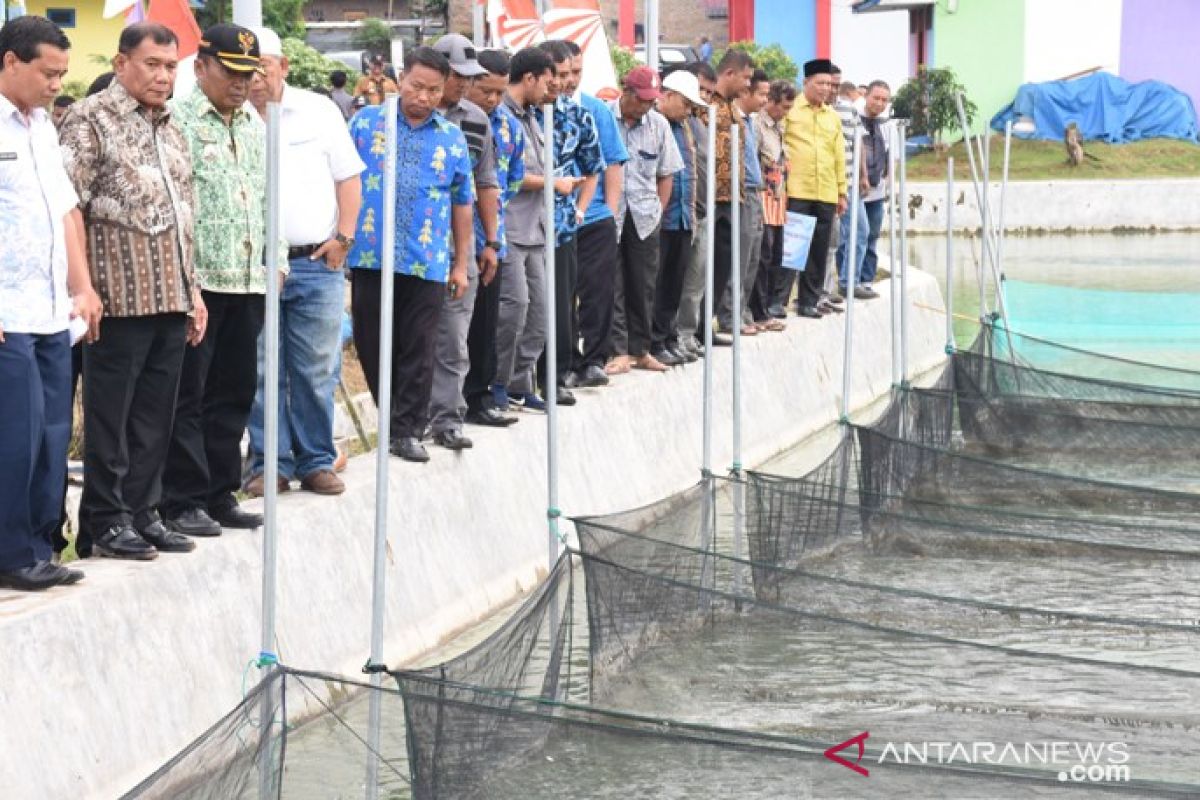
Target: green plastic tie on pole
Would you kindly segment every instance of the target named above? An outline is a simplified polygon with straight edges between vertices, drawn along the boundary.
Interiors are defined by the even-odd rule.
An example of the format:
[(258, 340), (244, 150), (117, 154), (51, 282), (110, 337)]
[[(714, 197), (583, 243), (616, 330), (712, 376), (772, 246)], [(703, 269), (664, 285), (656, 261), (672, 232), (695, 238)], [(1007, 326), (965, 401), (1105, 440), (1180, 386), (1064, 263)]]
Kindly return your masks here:
[(549, 507), (547, 510), (547, 514), (548, 518), (552, 519), (556, 519), (561, 518), (562, 514), (561, 510), (555, 507)]
[(742, 463), (739, 461), (734, 461), (730, 468), (730, 472), (739, 473), (742, 471), (743, 467)]
[(850, 418), (846, 415), (841, 415), (838, 420), (839, 424), (846, 425), (850, 425)]
[(260, 669), (268, 666), (274, 666), (279, 664), (278, 658), (276, 654), (264, 651), (261, 651), (255, 663)]
[(945, 353), (948, 355), (954, 355), (956, 351), (954, 345), (947, 344), (944, 348)]

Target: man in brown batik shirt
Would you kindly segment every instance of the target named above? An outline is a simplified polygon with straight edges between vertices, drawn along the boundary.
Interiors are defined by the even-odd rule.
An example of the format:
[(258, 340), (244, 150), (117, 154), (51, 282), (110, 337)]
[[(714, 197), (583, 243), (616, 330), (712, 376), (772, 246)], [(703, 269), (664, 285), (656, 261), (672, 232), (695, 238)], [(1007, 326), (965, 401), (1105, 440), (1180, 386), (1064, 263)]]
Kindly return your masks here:
[(145, 560), (155, 558), (158, 552), (186, 552), (195, 548), (191, 539), (167, 528), (158, 516), (162, 479), (185, 346), (203, 339), (207, 317), (193, 267), (193, 229), (192, 166), (188, 147), (165, 105), (171, 92), (178, 60), (176, 35), (157, 23), (141, 23), (123, 29), (114, 63), (116, 76), (109, 88), (74, 105), (60, 132), (68, 174), (80, 199), (92, 279), (105, 307), (100, 339), (84, 349), (85, 479), (76, 547), (79, 555)]

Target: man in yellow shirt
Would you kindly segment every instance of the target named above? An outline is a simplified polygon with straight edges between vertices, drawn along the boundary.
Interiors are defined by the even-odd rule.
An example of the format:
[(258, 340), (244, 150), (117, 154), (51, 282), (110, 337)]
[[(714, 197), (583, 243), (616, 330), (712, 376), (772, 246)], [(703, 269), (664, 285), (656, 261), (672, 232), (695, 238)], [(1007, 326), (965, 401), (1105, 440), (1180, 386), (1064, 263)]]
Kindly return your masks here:
[(827, 59), (816, 59), (805, 63), (803, 89), (787, 117), (785, 145), (789, 167), (786, 185), (789, 211), (816, 217), (816, 222), (805, 268), (799, 280), (798, 313), (803, 317), (817, 318), (837, 310), (823, 294), (826, 272), (829, 239), (835, 217), (845, 212), (848, 202), (842, 127), (839, 115), (825, 103), (832, 81), (833, 64)]

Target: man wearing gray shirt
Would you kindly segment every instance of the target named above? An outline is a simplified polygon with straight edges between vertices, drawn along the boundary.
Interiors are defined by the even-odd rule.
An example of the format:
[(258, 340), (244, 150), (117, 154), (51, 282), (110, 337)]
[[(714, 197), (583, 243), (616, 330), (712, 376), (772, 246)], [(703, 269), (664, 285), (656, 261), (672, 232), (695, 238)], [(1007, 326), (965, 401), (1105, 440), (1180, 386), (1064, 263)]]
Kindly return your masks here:
[[(471, 42), (460, 34), (449, 34), (439, 39), (433, 48), (446, 57), (451, 67), (439, 105), (442, 115), (462, 130), (468, 146), (477, 197), (474, 211), (482, 224), (487, 241), (474, 243), (475, 258), (468, 268), (468, 289), (457, 296), (446, 295), (437, 333), (433, 365), (429, 420), (434, 442), (452, 451), (472, 447), (472, 441), (462, 434), (462, 426), (468, 409), (462, 390), (470, 365), (467, 340), (479, 284), (487, 285), (496, 277), (499, 251), (498, 232), (499, 189), (496, 174), (496, 152), (488, 117), (480, 108), (463, 96), (474, 78), (487, 72), (478, 63)], [(470, 422), (502, 427), (516, 421), (492, 409), (471, 416)]]
[[(536, 409), (542, 402), (534, 393), (533, 369), (544, 348), (546, 328), (544, 284), (545, 270), (543, 251), (546, 234), (542, 197), (544, 178), (542, 131), (532, 112), (546, 97), (549, 82), (554, 79), (554, 66), (549, 56), (537, 48), (526, 48), (514, 54), (510, 62), (509, 87), (502, 102), (520, 123), (525, 136), (524, 162), (525, 174), (520, 190), (507, 205), (505, 215), (507, 249), (502, 268), (504, 276), (500, 288), (499, 320), (496, 338), (496, 370), (493, 389), (493, 406), (501, 411), (509, 406), (509, 392), (520, 395), (526, 408)], [(565, 177), (554, 179), (555, 191), (561, 194), (570, 193), (579, 180)]]
[(650, 354), (652, 310), (659, 265), (659, 234), (663, 211), (670, 199), (674, 174), (685, 167), (667, 119), (651, 107), (661, 95), (658, 73), (648, 67), (636, 67), (625, 76), (623, 94), (609, 105), (618, 119), (620, 132), (629, 154), (629, 160), (624, 166), (624, 191), (618, 206), (619, 268), (616, 275), (616, 306), (611, 349), (618, 367), (628, 366), (660, 372), (668, 368)]

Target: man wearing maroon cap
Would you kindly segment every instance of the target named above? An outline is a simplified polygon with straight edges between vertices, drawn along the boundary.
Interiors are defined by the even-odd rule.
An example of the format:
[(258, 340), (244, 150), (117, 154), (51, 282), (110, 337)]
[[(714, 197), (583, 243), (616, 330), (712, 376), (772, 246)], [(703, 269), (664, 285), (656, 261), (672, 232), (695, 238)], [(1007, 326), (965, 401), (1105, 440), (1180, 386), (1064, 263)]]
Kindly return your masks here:
[(624, 191), (618, 206), (619, 268), (616, 275), (616, 305), (612, 335), (613, 371), (621, 371), (625, 365), (655, 371), (664, 371), (668, 368), (650, 354), (652, 309), (659, 265), (659, 235), (663, 211), (670, 199), (674, 174), (685, 167), (668, 122), (653, 106), (661, 95), (659, 74), (643, 65), (632, 70), (625, 77), (623, 94), (609, 105), (618, 119), (619, 129), (630, 158), (624, 166)]

